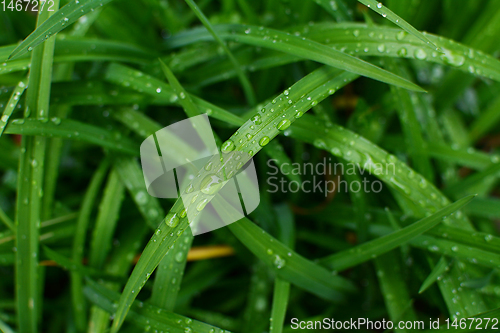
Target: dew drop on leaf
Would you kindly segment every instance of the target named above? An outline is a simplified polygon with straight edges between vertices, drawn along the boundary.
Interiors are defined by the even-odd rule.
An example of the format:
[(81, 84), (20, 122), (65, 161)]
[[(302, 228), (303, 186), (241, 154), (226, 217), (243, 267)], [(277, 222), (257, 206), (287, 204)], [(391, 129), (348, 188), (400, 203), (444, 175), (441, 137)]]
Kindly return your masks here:
[(223, 153), (228, 153), (234, 150), (235, 148), (234, 142), (232, 140), (228, 140), (223, 143), (221, 148)]
[(263, 147), (264, 146), (268, 144), (270, 140), (269, 137), (265, 136), (261, 138), (259, 142), (259, 145)]

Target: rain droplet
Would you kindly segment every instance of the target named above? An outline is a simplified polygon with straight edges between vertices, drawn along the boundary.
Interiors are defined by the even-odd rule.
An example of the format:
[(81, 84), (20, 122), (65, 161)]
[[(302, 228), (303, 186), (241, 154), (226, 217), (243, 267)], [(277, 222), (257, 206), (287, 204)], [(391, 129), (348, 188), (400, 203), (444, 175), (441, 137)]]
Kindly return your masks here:
[(251, 121), (255, 123), (256, 125), (260, 125), (262, 122), (261, 116), (257, 114), (258, 115), (253, 116), (251, 119)]
[(277, 129), (282, 131), (287, 129), (291, 124), (291, 121), (287, 119), (284, 119), (280, 121), (277, 126)]
[(403, 47), (404, 48), (399, 49), (397, 52), (398, 56), (404, 57), (407, 56), (407, 49)]
[(200, 185), (201, 189), (200, 189), (202, 193), (208, 194), (211, 195), (215, 194), (220, 188), (222, 185), (221, 178), (214, 174), (209, 174), (211, 175), (208, 175), (202, 180)]
[(208, 199), (204, 199), (197, 205), (196, 209), (199, 211), (202, 211), (208, 203), (209, 201)]
[(441, 55), (441, 59), (447, 64), (451, 65), (452, 66), (458, 67), (464, 64), (465, 60), (465, 58), (461, 55), (456, 54), (451, 52), (447, 50), (443, 50), (444, 53)]
[(183, 261), (184, 257), (184, 253), (182, 252), (178, 252), (175, 256), (175, 260), (180, 263)]
[(415, 51), (414, 55), (416, 59), (422, 60), (426, 59), (427, 55), (427, 53), (422, 49), (420, 48)]
[(263, 147), (264, 146), (268, 144), (270, 140), (269, 137), (265, 136), (261, 138), (259, 142), (259, 145)]
[(143, 205), (147, 203), (148, 199), (148, 198), (147, 194), (143, 191), (140, 191), (136, 193), (135, 198), (136, 202), (140, 205)]
[(234, 142), (232, 140), (228, 140), (223, 143), (221, 148), (223, 153), (227, 153), (233, 151), (235, 148)]
[(175, 215), (177, 214), (170, 213), (166, 216), (165, 220), (166, 224), (170, 227), (173, 228), (177, 226), (179, 222), (179, 218)]
[(396, 39), (399, 40), (403, 40), (407, 34), (405, 31), (401, 31), (396, 35)]
[(274, 266), (278, 269), (280, 269), (284, 267), (286, 263), (286, 261), (278, 255), (275, 255), (274, 262)]

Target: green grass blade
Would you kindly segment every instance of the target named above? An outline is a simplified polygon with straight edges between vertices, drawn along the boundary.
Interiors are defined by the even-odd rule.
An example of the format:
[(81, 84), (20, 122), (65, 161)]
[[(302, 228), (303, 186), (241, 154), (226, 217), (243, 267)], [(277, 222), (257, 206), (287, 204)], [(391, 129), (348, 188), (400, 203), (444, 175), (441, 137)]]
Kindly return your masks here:
[[(332, 49), (326, 46), (311, 40), (301, 38), (297, 36), (277, 30), (253, 26), (239, 25), (224, 26), (229, 31), (223, 37), (230, 40), (234, 40), (238, 42), (271, 49), (318, 62), (387, 83), (396, 85), (410, 90), (421, 91), (425, 91), (412, 83), (404, 79), (362, 60)], [(175, 43), (175, 38), (171, 43)]]
[(191, 99), (190, 95), (186, 92), (172, 72), (168, 66), (160, 59), (160, 64), (163, 71), (173, 90), (175, 99), (179, 98), (181, 106), (183, 107), (188, 117), (193, 117), (200, 114), (198, 109)]
[[(100, 188), (103, 182), (109, 167), (109, 160), (103, 160), (93, 175), (85, 194), (82, 203), (78, 217), (76, 229), (73, 244), (72, 261), (77, 264), (83, 261), (86, 236), (92, 210)], [(78, 329), (83, 331), (86, 326), (86, 307), (85, 298), (83, 294), (83, 276), (77, 272), (71, 272), (71, 291), (73, 308), (75, 319), (75, 324)]]
[(273, 295), (273, 303), (271, 317), (270, 333), (281, 333), (283, 329), (283, 324), (285, 320), (285, 316), (286, 310), (288, 304), (288, 300), (290, 289), (290, 283), (280, 278), (275, 278), (275, 283)]
[(500, 163), (496, 163), (483, 170), (467, 177), (449, 186), (444, 191), (451, 196), (456, 196), (473, 191), (475, 187), (484, 183), (490, 182), (492, 177), (496, 178), (500, 176)]
[[(384, 300), (389, 316), (392, 322), (396, 323), (404, 321), (416, 321), (417, 317), (414, 311), (407, 286), (403, 274), (400, 260), (397, 256), (397, 252), (393, 251), (384, 254), (384, 255), (375, 259), (374, 261), (381, 290), (383, 290)], [(410, 332), (411, 330), (397, 328), (393, 331), (400, 333)]]
[(299, 255), (266, 233), (261, 229), (246, 218), (239, 221), (228, 226), (235, 236), (253, 253), (267, 265), (275, 270), (276, 273), (279, 277), (288, 281), (315, 294), (320, 297), (332, 300), (338, 300), (342, 298), (342, 294), (338, 291), (350, 291), (354, 290), (352, 285), (346, 280), (338, 276), (334, 276), (326, 270)]
[(9, 59), (13, 59), (22, 55), (23, 54), (32, 50), (38, 45), (65, 28), (69, 25), (73, 23), (82, 16), (94, 9), (98, 8), (112, 1), (113, 0), (76, 0), (70, 2), (57, 11), (49, 18), (41, 24), (10, 54)]
[(69, 119), (62, 119), (54, 117), (50, 119), (16, 119), (11, 122), (4, 133), (11, 134), (19, 134), (27, 136), (36, 136), (57, 137), (86, 142), (128, 154), (138, 155), (138, 145), (133, 142), (128, 138), (124, 138), (118, 137), (114, 134), (104, 129)]
[(99, 208), (99, 212), (94, 227), (91, 241), (89, 257), (89, 265), (97, 269), (101, 269), (111, 247), (111, 242), (119, 216), (119, 213), (124, 196), (124, 186), (115, 170), (112, 170), (109, 176)]
[[(66, 37), (57, 41), (54, 51), (54, 63), (80, 62), (89, 61), (121, 61), (131, 63), (146, 64), (155, 59), (156, 54), (152, 51), (143, 49), (131, 44), (115, 41), (105, 41), (93, 38), (71, 37)], [(5, 66), (0, 66), (0, 74), (4, 74), (24, 70), (29, 66), (29, 57), (25, 55), (17, 59), (5, 62)], [(0, 48), (0, 60), (5, 59), (16, 46), (4, 46)]]
[(497, 125), (500, 118), (500, 98), (496, 98), (488, 107), (486, 110), (482, 111), (478, 118), (471, 124), (469, 135), (469, 140), (472, 142), (476, 142), (480, 138), (486, 134)]
[(411, 25), (396, 14), (386, 7), (381, 3), (375, 0), (358, 0), (358, 1), (389, 20), (400, 27), (408, 33), (413, 35), (435, 49), (439, 50), (438, 46), (437, 46), (423, 34), (416, 29)]
[(245, 93), (247, 100), (250, 105), (256, 105), (256, 100), (255, 95), (251, 84), (248, 78), (245, 74), (237, 60), (227, 46), (223, 40), (219, 37), (217, 33), (213, 28), (210, 22), (193, 0), (184, 0), (193, 11), (206, 28), (223, 49), (233, 65)]
[[(425, 179), (432, 181), (434, 177), (423, 136), (423, 130), (417, 118), (415, 101), (418, 101), (417, 96), (411, 94), (407, 91), (395, 86), (391, 86), (391, 91), (394, 98), (398, 115), (405, 139), (406, 147), (411, 159), (414, 170), (420, 173)], [(386, 66), (393, 72), (404, 77), (404, 72), (400, 64), (390, 58)]]
[(111, 276), (104, 273), (100, 270), (82, 265), (81, 263), (74, 262), (74, 261), (47, 247), (43, 248), (45, 254), (49, 259), (54, 261), (60, 266), (65, 269), (77, 274), (83, 277), (87, 276), (97, 278), (101, 278), (107, 280), (115, 281), (124, 280), (116, 276)]
[(27, 79), (20, 81), (18, 85), (14, 89), (12, 93), (11, 97), (7, 103), (0, 120), (0, 137), (1, 137), (15, 108), (16, 107), (21, 96), (26, 88)]
[(0, 221), (2, 221), (8, 229), (15, 233), (16, 232), (16, 228), (14, 224), (14, 223), (4, 211), (0, 206)]
[(161, 223), (144, 249), (140, 258), (129, 278), (120, 298), (111, 330), (113, 332), (117, 332), (121, 326), (135, 298), (164, 256), (183, 232), (188, 228), (188, 223), (182, 202), (178, 199), (165, 219), (165, 223)]
[[(290, 289), (290, 283), (276, 276), (275, 281), (273, 295), (273, 301), (270, 320), (270, 333), (281, 333), (283, 330), (283, 326), (288, 305)], [(279, 238), (282, 243), (292, 249), (295, 237), (295, 232), (293, 215), (289, 208), (285, 205), (276, 207), (276, 212), (279, 229)]]
[[(16, 275), (17, 317), (20, 332), (38, 332), (38, 317), (40, 309), (40, 296), (42, 292), (39, 283), (39, 268), (38, 264), (39, 244), (39, 231), (42, 212), (41, 197), (43, 193), (44, 164), (45, 156), (45, 139), (41, 137), (22, 137), (22, 150), (19, 167), (18, 193), (16, 209), (16, 246), (17, 250)], [(26, 101), (25, 117), (48, 117), (49, 107), (50, 85), (52, 70), (53, 51), (55, 41), (53, 37), (44, 46), (32, 54)], [(47, 10), (39, 12), (37, 26), (41, 25), (45, 21), (50, 18), (51, 12)], [(55, 0), (54, 4), (57, 9), (60, 1)]]
[[(398, 29), (378, 26), (369, 26), (365, 24), (348, 22), (339, 24), (325, 23), (318, 23), (313, 26), (296, 27), (289, 30), (319, 43), (330, 45), (341, 52), (356, 56), (372, 56), (405, 58), (426, 61), (446, 65), (466, 73), (493, 79), (499, 82), (500, 78), (500, 65), (497, 59), (483, 52), (479, 49), (474, 49), (446, 38), (430, 34), (425, 35), (444, 52), (440, 53), (416, 37)], [(196, 42), (202, 40), (210, 40), (210, 36), (196, 28), (172, 37), (169, 42), (172, 48)], [(272, 60), (277, 65), (299, 60), (280, 53), (270, 54), (264, 54), (249, 64), (250, 68), (255, 65), (255, 69), (269, 67), (258, 64), (266, 59)], [(230, 32), (232, 31), (233, 25), (220, 25), (215, 27), (223, 38), (232, 39)]]
[(177, 296), (181, 287), (181, 284), (185, 269), (187, 258), (187, 254), (191, 246), (193, 240), (193, 236), (191, 230), (187, 228), (176, 243), (167, 253), (160, 263), (156, 272), (150, 302), (152, 304), (168, 311), (173, 311), (177, 301)]
[(157, 199), (157, 198), (149, 196), (146, 189), (142, 172), (138, 163), (134, 158), (118, 156), (114, 156), (114, 168), (120, 177), (121, 181), (127, 189), (140, 212), (151, 229), (156, 229), (160, 221), (165, 214)]
[(352, 20), (352, 13), (346, 7), (346, 5), (343, 0), (336, 1), (324, 0), (313, 0), (324, 9), (333, 17), (338, 21), (336, 22), (348, 21)]
[[(105, 79), (110, 82), (126, 86), (151, 96), (156, 96), (160, 98), (168, 104), (175, 104), (179, 103), (179, 99), (174, 92), (171, 86), (162, 81), (144, 73), (118, 64), (113, 63), (109, 67), (105, 75)], [(240, 125), (244, 122), (238, 117), (223, 109), (201, 99), (191, 95), (193, 101), (202, 113), (206, 113), (212, 117), (229, 123), (235, 125)]]
[[(229, 333), (229, 331), (222, 330), (216, 327), (170, 312), (165, 311), (146, 302), (141, 302), (140, 305), (135, 305), (131, 311), (130, 320), (142, 329), (151, 330), (166, 331), (174, 333), (196, 332), (205, 333), (216, 332)], [(114, 310), (114, 305), (119, 298), (119, 294), (112, 291), (100, 285), (93, 281), (89, 280), (88, 285), (85, 289), (85, 293), (90, 300), (98, 306), (111, 314)]]
[[(140, 251), (141, 241), (147, 233), (149, 231), (146, 225), (141, 223), (135, 223), (119, 234), (116, 241), (119, 242), (120, 246), (114, 247), (110, 252), (108, 264), (102, 270), (107, 274), (126, 278), (128, 272), (133, 264), (133, 259), (137, 254)], [(95, 306), (91, 307), (91, 314), (88, 325), (92, 330), (92, 332), (106, 332), (109, 327), (110, 318), (107, 312)], [(102, 285), (111, 290), (116, 291), (122, 286), (122, 283), (116, 282), (106, 282)]]
[(468, 148), (464, 148), (450, 147), (444, 144), (438, 144), (429, 142), (427, 146), (429, 150), (429, 155), (437, 159), (478, 170), (483, 170), (500, 160), (500, 156), (496, 154), (488, 154), (470, 147)]
[(391, 234), (368, 242), (348, 250), (334, 254), (326, 258), (322, 259), (322, 263), (335, 270), (341, 271), (354, 266), (378, 256), (404, 244), (419, 235), (429, 230), (438, 224), (447, 216), (458, 210), (472, 200), (476, 196), (472, 195), (461, 199), (456, 202), (421, 220)]
[(252, 267), (252, 273), (249, 284), (247, 300), (243, 313), (243, 317), (241, 323), (241, 333), (258, 333), (264, 331), (268, 324), (269, 312), (269, 295), (271, 291), (270, 274), (265, 264), (261, 261), (257, 261)]
[(434, 267), (429, 275), (424, 281), (421, 286), (419, 290), (419, 294), (424, 292), (425, 291), (437, 281), (440, 277), (442, 275), (449, 269), (450, 263), (445, 257), (441, 257), (437, 264)]

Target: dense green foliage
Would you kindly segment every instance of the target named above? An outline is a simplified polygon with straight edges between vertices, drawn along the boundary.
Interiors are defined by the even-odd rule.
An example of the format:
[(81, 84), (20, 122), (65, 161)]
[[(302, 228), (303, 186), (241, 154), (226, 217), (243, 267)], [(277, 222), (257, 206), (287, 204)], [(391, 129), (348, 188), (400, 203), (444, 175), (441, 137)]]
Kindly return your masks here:
[[(35, 12), (4, 8), (0, 18), (0, 332), (218, 332), (294, 332), (293, 318), (307, 320), (367, 318), (373, 321), (423, 321), (428, 332), (451, 332), (444, 319), (500, 318), (500, 200), (499, 196), (500, 156), (500, 60), (500, 0), (472, 0), (389, 0), (383, 5), (374, 0), (169, 1), (165, 0), (53, 0), (52, 11)], [(146, 137), (172, 123), (204, 113), (209, 116), (222, 155), (234, 152), (243, 155), (237, 169), (253, 158), (257, 168), (261, 195), (259, 207), (246, 218), (196, 238), (192, 236), (185, 210), (203, 208), (210, 196), (202, 193), (185, 206), (181, 200), (157, 199), (147, 193), (139, 159), (139, 146)], [(188, 183), (197, 189), (210, 169), (221, 165), (218, 155)], [(185, 143), (178, 139), (169, 143), (183, 163)], [(187, 260), (191, 247), (204, 254), (204, 260)], [(430, 330), (429, 319), (440, 319), (441, 329)], [(213, 248), (224, 250), (228, 257), (210, 257)], [(410, 332), (405, 328), (395, 328), (394, 332)], [(355, 191), (355, 185), (372, 184)]]

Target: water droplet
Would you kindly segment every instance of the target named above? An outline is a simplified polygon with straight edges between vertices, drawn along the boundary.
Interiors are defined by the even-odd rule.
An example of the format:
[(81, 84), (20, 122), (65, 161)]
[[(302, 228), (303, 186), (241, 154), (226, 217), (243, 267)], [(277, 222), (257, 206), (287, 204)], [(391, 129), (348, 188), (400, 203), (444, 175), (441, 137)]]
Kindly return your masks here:
[(180, 263), (183, 261), (184, 257), (184, 253), (182, 252), (178, 252), (175, 256), (175, 260)]
[(384, 52), (385, 50), (386, 49), (384, 44), (380, 44), (377, 48), (378, 51), (380, 52)]
[(403, 40), (407, 34), (405, 31), (401, 31), (396, 35), (396, 39), (399, 40)]
[(268, 144), (270, 140), (269, 137), (265, 136), (261, 138), (259, 142), (259, 145), (263, 147), (264, 146)]
[(157, 217), (158, 217), (159, 213), (158, 210), (157, 210), (153, 208), (152, 208), (148, 210), (148, 216), (149, 214), (150, 218), (154, 218), (153, 219)]
[(256, 125), (260, 125), (262, 122), (261, 116), (257, 114), (258, 115), (253, 116), (251, 119), (251, 121), (255, 123)]
[(59, 118), (55, 117), (51, 119), (54, 124), (59, 125), (61, 122), (61, 118)]
[(286, 263), (286, 261), (278, 255), (275, 255), (274, 262), (273, 262), (275, 267), (278, 269), (280, 269), (284, 267)]
[(30, 52), (33, 50), (33, 46), (32, 48), (31, 46), (27, 48), (27, 51)]
[(156, 90), (157, 93), (161, 93), (162, 90), (161, 87), (158, 87)]
[(291, 124), (291, 121), (287, 119), (284, 119), (280, 121), (277, 126), (277, 129), (282, 131), (287, 129)]
[(179, 218), (175, 215), (177, 214), (170, 213), (166, 216), (165, 220), (166, 224), (170, 227), (173, 228), (177, 226), (179, 222)]
[(197, 205), (196, 209), (199, 211), (202, 211), (208, 203), (209, 201), (208, 199), (204, 199)]
[(414, 55), (416, 59), (422, 60), (426, 59), (427, 55), (427, 53), (422, 49), (420, 48), (415, 51)]
[(200, 187), (201, 192), (209, 195), (213, 195), (214, 194), (221, 188), (222, 184), (222, 179), (216, 175), (214, 174), (210, 174), (205, 177), (201, 182)]
[(143, 191), (140, 191), (135, 194), (135, 198), (136, 202), (140, 205), (143, 205), (147, 203), (148, 199), (148, 198), (147, 194)]
[(5, 123), (9, 120), (9, 115), (4, 115), (1, 117), (1, 121)]
[(378, 3), (377, 4), (377, 8), (380, 8), (378, 9), (382, 8), (382, 4), (380, 2)]
[(223, 143), (221, 148), (223, 153), (227, 153), (233, 151), (235, 148), (234, 142), (232, 140), (228, 140)]
[(353, 33), (354, 36), (357, 37), (359, 36), (359, 30), (354, 30)]
[(194, 188), (195, 187), (191, 184), (188, 184), (190, 185), (186, 188), (185, 193), (189, 193), (193, 192)]
[(452, 66), (458, 67), (464, 64), (465, 60), (465, 58), (461, 55), (453, 53), (449, 50), (443, 49), (444, 53), (440, 56), (443, 61), (447, 64), (451, 65)]
[(404, 48), (399, 49), (397, 52), (398, 56), (404, 57), (407, 56), (407, 49), (403, 47)]

